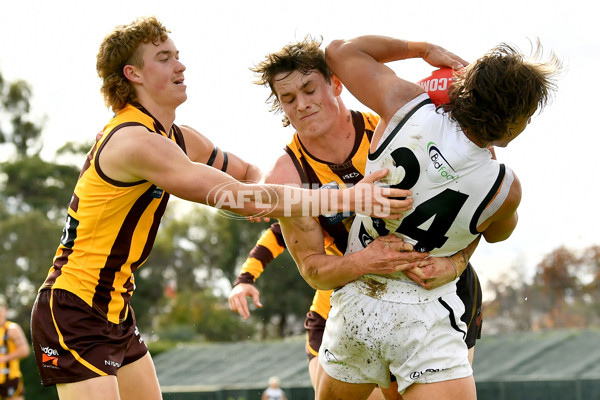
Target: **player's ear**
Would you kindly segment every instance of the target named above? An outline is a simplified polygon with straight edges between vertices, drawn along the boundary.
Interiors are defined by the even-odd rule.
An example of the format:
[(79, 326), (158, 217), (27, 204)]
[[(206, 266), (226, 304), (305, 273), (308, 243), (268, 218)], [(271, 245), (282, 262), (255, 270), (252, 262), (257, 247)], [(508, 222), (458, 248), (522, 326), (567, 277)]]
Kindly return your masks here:
[(332, 81), (332, 85), (334, 92), (335, 96), (337, 96), (341, 95), (343, 89), (343, 85), (341, 81), (338, 77), (334, 75), (333, 74), (331, 79)]
[(125, 65), (123, 69), (124, 76), (129, 80), (133, 82), (139, 83), (141, 82), (140, 78), (141, 78), (136, 67), (132, 65)]

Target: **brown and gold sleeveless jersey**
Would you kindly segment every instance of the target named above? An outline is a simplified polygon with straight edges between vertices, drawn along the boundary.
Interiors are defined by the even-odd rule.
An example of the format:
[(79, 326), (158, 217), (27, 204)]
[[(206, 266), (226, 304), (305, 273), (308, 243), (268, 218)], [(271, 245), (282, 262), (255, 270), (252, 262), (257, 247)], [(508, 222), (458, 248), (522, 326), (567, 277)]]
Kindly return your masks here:
[(77, 182), (68, 210), (68, 214), (62, 237), (47, 278), (40, 290), (51, 288), (66, 290), (75, 294), (89, 305), (105, 315), (110, 322), (119, 323), (127, 317), (128, 304), (134, 288), (134, 271), (145, 262), (153, 245), (159, 224), (170, 195), (149, 181), (127, 182), (116, 181), (105, 175), (99, 166), (98, 160), (104, 146), (116, 131), (124, 127), (139, 125), (146, 127), (149, 134), (163, 136), (175, 142), (185, 151), (183, 137), (178, 127), (174, 125), (168, 135), (161, 124), (141, 106), (129, 105), (116, 114), (104, 129), (103, 136), (90, 150)]
[[(0, 384), (3, 384), (8, 381), (22, 376), (20, 368), (20, 359), (14, 359), (7, 362), (0, 363)], [(8, 329), (12, 323), (11, 321), (6, 321), (0, 328), (0, 355), (4, 355), (9, 354), (15, 351), (17, 347), (15, 343), (8, 336)]]
[[(371, 139), (376, 126), (379, 121), (379, 117), (371, 113), (364, 113), (351, 111), (355, 133), (355, 143), (352, 151), (346, 161), (340, 164), (333, 164), (313, 157), (303, 146), (297, 132), (285, 149), (294, 162), (303, 183), (313, 188), (318, 187), (334, 187), (345, 188), (347, 184), (354, 185), (363, 178)], [(325, 238), (325, 250), (327, 254), (340, 256), (344, 254), (348, 240), (348, 233), (354, 218), (354, 213), (341, 213), (331, 217), (319, 216), (318, 220), (323, 230)], [(329, 298), (332, 291), (317, 291), (310, 309), (320, 314), (323, 318), (327, 318), (330, 308)]]

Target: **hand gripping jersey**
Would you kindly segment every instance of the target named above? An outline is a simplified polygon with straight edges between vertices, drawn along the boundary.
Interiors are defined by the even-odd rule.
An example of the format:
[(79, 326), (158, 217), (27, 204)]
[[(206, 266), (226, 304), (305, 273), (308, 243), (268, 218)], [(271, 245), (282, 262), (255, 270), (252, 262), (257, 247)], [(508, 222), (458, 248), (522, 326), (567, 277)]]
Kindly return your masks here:
[(89, 305), (105, 315), (108, 321), (120, 324), (127, 316), (128, 304), (134, 288), (134, 271), (144, 263), (150, 252), (163, 214), (170, 195), (147, 180), (127, 183), (111, 180), (100, 168), (98, 161), (104, 146), (116, 131), (124, 127), (137, 125), (146, 127), (149, 135), (160, 135), (175, 142), (185, 151), (183, 136), (175, 124), (167, 135), (160, 123), (141, 106), (128, 105), (116, 114), (104, 129), (104, 134), (89, 152), (74, 191), (62, 237), (47, 278), (40, 290), (51, 288), (66, 290), (75, 294)]
[[(22, 374), (20, 368), (20, 359), (14, 359), (0, 364), (0, 385), (10, 380), (17, 378), (21, 378)], [(8, 330), (12, 323), (11, 321), (6, 321), (0, 328), (0, 355), (4, 355), (9, 354), (15, 351), (17, 346), (8, 336)]]
[[(348, 184), (355, 184), (363, 178), (365, 163), (374, 130), (380, 118), (374, 114), (351, 111), (355, 133), (355, 144), (347, 160), (340, 164), (333, 164), (314, 157), (304, 148), (297, 133), (295, 133), (292, 140), (285, 149), (293, 161), (303, 184), (312, 188), (327, 187), (339, 187), (344, 188)], [(235, 282), (253, 282), (262, 272), (266, 264), (283, 251), (285, 244), (278, 225), (269, 230), (263, 235), (242, 267), (242, 272)], [(327, 255), (343, 255), (347, 247), (348, 235), (354, 213), (340, 213), (329, 217), (321, 216), (317, 219), (323, 230), (325, 240), (324, 244)], [(316, 312), (326, 320), (330, 309), (330, 291), (316, 291), (310, 310)]]
[[(487, 149), (478, 147), (467, 138), (458, 125), (446, 115), (437, 112), (427, 95), (422, 94), (400, 109), (391, 120), (375, 152), (368, 156), (366, 174), (387, 167), (390, 172), (380, 181), (393, 187), (411, 190), (414, 201), (413, 208), (399, 220), (387, 220), (358, 216), (352, 225), (348, 253), (363, 249), (376, 237), (390, 233), (395, 233), (414, 245), (416, 250), (430, 252), (434, 256), (449, 256), (464, 248), (479, 235), (477, 227), (497, 210), (505, 200), (513, 180), (512, 171), (491, 158), (491, 154)], [(430, 291), (424, 290), (400, 272), (389, 277), (367, 275), (356, 282), (360, 286), (369, 281), (371, 290), (362, 287), (378, 297), (390, 301), (422, 302), (456, 290), (455, 282)], [(372, 290), (378, 283), (386, 283), (382, 290)]]

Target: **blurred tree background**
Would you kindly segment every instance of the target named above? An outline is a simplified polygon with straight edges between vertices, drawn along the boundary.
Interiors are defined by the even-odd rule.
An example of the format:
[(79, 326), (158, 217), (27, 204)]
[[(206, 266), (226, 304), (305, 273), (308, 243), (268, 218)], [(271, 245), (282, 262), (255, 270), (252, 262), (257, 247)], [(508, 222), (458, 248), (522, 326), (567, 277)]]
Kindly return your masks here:
[[(253, 311), (249, 322), (229, 310), (227, 297), (241, 265), (268, 223), (250, 223), (244, 220), (228, 218), (208, 207), (188, 204), (175, 198), (165, 215), (151, 257), (136, 274), (136, 293), (132, 299), (139, 327), (155, 353), (183, 341), (237, 341), (275, 338), (304, 333), (303, 322), (314, 292), (301, 278), (292, 259), (287, 252), (271, 263), (257, 284), (264, 307)], [(66, 143), (57, 153), (53, 162), (41, 159), (43, 121), (34, 121), (30, 114), (31, 87), (24, 81), (6, 82), (0, 74), (0, 154), (7, 154), (0, 163), (0, 294), (5, 296), (10, 308), (10, 318), (21, 325), (28, 336), (30, 311), (38, 288), (45, 278), (56, 250), (73, 188), (86, 153), (93, 143)], [(540, 261), (532, 278), (524, 275), (524, 265), (516, 265), (484, 288), (487, 297), (492, 299), (484, 305), (485, 334), (570, 327), (600, 327), (600, 304), (596, 300), (600, 294), (600, 245), (577, 251), (564, 248), (555, 249)], [(22, 362), (28, 397), (37, 399), (56, 398), (55, 389), (42, 389), (32, 355)]]

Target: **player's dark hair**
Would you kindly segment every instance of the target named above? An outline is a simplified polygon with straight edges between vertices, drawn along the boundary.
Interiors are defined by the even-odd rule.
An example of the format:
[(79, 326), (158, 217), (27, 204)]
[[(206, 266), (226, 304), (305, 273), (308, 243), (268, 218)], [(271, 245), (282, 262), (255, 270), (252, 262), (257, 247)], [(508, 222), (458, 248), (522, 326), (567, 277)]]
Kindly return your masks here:
[[(278, 113), (283, 111), (277, 94), (274, 88), (275, 76), (281, 73), (285, 73), (288, 75), (296, 71), (306, 74), (315, 70), (322, 74), (327, 82), (331, 83), (333, 74), (326, 64), (324, 51), (321, 49), (322, 39), (316, 39), (308, 34), (302, 41), (288, 44), (278, 51), (267, 55), (263, 61), (250, 69), (257, 74), (258, 78), (254, 83), (269, 87), (271, 92), (266, 102), (271, 104), (271, 111)], [(288, 126), (290, 122), (284, 114), (283, 122), (284, 126)]]
[(508, 126), (523, 118), (531, 116), (536, 110), (541, 111), (547, 104), (556, 88), (556, 79), (562, 67), (560, 60), (553, 53), (547, 61), (538, 61), (542, 54), (541, 44), (537, 41), (532, 57), (526, 58), (513, 46), (503, 43), (496, 47), (455, 75), (453, 84), (449, 90), (450, 103), (444, 106), (449, 115), (460, 124), (462, 128), (485, 144), (502, 138), (508, 133)]

